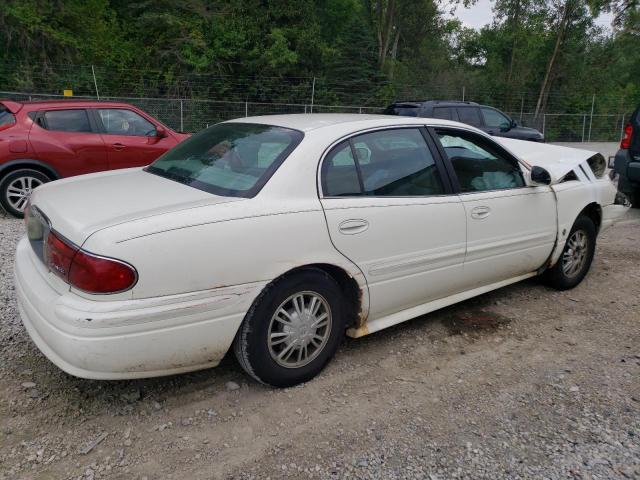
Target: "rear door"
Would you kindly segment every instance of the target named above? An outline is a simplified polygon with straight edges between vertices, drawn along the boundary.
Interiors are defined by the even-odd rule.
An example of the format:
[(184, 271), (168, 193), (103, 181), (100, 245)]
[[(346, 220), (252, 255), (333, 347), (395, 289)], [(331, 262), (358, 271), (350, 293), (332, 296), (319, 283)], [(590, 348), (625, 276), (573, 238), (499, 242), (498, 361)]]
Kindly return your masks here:
[(107, 156), (105, 145), (87, 109), (81, 108), (66, 108), (40, 111), (35, 115), (35, 123), (29, 132), (29, 140), (40, 160), (52, 166), (60, 175), (64, 177), (106, 170), (108, 169)]
[(124, 108), (100, 108), (94, 110), (96, 122), (100, 126), (103, 140), (107, 147), (108, 153), (109, 169), (115, 169), (144, 166), (148, 165), (163, 153), (175, 145), (175, 141), (171, 136), (157, 137), (156, 125), (135, 111)]
[(461, 200), (452, 191), (441, 162), (433, 152), (435, 147), (426, 130), (418, 127), (377, 130), (357, 135), (334, 146), (324, 158), (321, 168), (321, 200), (325, 213), (331, 238), (336, 248), (358, 266), (363, 272), (368, 283), (370, 295), (370, 320), (398, 312), (459, 291), (465, 251), (466, 234), (465, 213)]
[(466, 214), (467, 236), (467, 250), (464, 266), (465, 290), (509, 279), (535, 271), (543, 265), (550, 255), (555, 243), (557, 230), (556, 201), (550, 186), (527, 186), (518, 160), (512, 156), (493, 141), (479, 134), (460, 129), (439, 127), (432, 130), (440, 146), (458, 190)]

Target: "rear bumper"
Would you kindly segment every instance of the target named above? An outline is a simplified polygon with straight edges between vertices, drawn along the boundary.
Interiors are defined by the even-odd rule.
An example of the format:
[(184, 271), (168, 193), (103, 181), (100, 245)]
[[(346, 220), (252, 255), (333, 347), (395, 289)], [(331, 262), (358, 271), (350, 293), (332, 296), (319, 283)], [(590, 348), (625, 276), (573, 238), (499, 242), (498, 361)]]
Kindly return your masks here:
[(128, 379), (167, 375), (216, 366), (228, 350), (247, 310), (264, 285), (262, 282), (192, 293), (136, 300), (98, 301), (88, 300), (69, 292), (60, 293), (51, 286), (28, 242), (24, 239), (18, 244), (15, 267), (15, 281), (19, 311), (26, 329), (37, 346), (54, 364), (71, 375), (93, 379)]

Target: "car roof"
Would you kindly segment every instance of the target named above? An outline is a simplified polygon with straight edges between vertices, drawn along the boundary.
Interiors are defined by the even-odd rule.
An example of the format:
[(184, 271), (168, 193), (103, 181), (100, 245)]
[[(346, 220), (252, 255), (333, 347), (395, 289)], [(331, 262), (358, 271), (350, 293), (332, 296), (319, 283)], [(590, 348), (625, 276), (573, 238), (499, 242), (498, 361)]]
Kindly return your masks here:
[(271, 115), (240, 118), (231, 120), (227, 123), (253, 123), (277, 126), (306, 132), (326, 127), (342, 124), (362, 128), (383, 126), (427, 124), (431, 125), (454, 126), (462, 126), (469, 129), (468, 125), (441, 119), (414, 117), (408, 117), (392, 115), (356, 114), (329, 114), (319, 113), (317, 114), (299, 114)]
[(74, 107), (82, 107), (86, 108), (99, 106), (108, 107), (131, 107), (134, 105), (122, 102), (118, 102), (94, 100), (63, 99), (59, 100), (45, 100), (23, 101), (19, 101), (0, 99), (0, 103), (10, 102), (21, 105), (30, 111), (42, 108)]
[(395, 101), (391, 106), (399, 106), (403, 105), (410, 106), (424, 106), (422, 107), (431, 106), (481, 106), (478, 103), (469, 101), (447, 100), (438, 100), (416, 101), (410, 100), (408, 101)]

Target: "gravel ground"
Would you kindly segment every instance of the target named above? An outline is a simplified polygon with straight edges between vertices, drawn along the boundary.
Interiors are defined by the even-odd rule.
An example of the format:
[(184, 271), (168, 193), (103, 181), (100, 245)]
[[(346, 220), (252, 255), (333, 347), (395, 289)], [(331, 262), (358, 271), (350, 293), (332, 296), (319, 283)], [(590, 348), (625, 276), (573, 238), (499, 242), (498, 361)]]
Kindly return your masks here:
[(87, 381), (68, 376), (49, 363), (31, 342), (18, 318), (11, 273), (15, 243), (23, 231), (22, 222), (0, 217), (0, 300), (3, 306), (0, 327), (0, 479), (121, 479), (300, 478), (547, 479), (640, 479), (640, 216), (636, 210), (629, 218), (600, 237), (593, 270), (579, 287), (569, 292), (555, 292), (532, 280), (508, 287), (358, 340), (345, 339), (334, 361), (316, 381), (291, 389), (275, 390), (256, 384), (245, 376), (231, 356), (216, 369), (160, 379), (120, 382)]

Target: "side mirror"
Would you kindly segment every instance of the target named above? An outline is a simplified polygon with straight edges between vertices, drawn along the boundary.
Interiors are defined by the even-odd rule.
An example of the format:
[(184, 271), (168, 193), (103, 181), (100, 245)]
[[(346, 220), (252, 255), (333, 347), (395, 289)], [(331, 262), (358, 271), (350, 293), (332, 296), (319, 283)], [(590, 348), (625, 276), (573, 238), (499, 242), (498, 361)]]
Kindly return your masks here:
[(167, 133), (164, 127), (160, 126), (157, 126), (156, 129), (156, 135), (154, 135), (158, 138), (163, 138), (167, 137)]
[(545, 169), (541, 167), (537, 166), (533, 166), (530, 173), (531, 181), (536, 184), (543, 185), (550, 185), (552, 180), (549, 172)]
[(509, 131), (512, 127), (512, 123), (508, 122), (504, 122), (500, 124), (500, 130), (501, 132), (505, 132)]
[(511, 128), (515, 128), (518, 127), (518, 124), (516, 120), (511, 120)]

